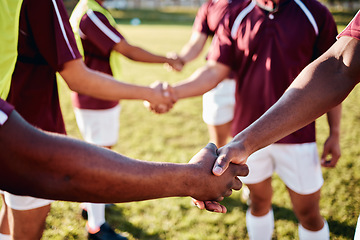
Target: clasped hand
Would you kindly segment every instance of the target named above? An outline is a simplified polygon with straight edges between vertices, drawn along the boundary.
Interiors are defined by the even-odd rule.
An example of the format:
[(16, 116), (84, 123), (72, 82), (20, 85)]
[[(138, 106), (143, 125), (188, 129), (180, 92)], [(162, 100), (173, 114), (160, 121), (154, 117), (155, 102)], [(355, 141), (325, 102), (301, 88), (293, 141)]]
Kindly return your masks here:
[(144, 101), (144, 106), (154, 113), (160, 114), (168, 112), (171, 109), (178, 99), (175, 94), (173, 88), (168, 84), (169, 83), (156, 81), (150, 85), (151, 88), (155, 90), (157, 95), (161, 94), (159, 95), (161, 96), (157, 98), (150, 102), (148, 101)]
[(232, 194), (232, 190), (241, 190), (242, 184), (238, 177), (239, 176), (247, 176), (249, 171), (249, 170), (246, 164), (237, 164), (229, 163), (225, 171), (220, 176), (215, 176), (212, 172), (214, 164), (218, 158), (217, 148), (214, 143), (210, 143), (199, 152), (190, 160), (189, 164), (193, 164), (199, 169), (196, 173), (196, 180), (193, 184), (197, 190), (196, 192), (191, 195), (193, 198), (193, 203), (201, 209), (205, 209), (209, 211), (222, 213), (226, 213), (226, 207), (221, 205), (219, 202)]

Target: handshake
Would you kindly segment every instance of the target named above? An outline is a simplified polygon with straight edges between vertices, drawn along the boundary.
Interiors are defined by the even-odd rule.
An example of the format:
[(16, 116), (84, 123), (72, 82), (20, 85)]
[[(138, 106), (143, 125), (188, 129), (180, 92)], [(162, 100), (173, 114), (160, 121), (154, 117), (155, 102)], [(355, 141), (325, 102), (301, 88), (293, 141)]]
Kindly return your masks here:
[(149, 100), (144, 101), (144, 106), (150, 110), (151, 111), (158, 114), (167, 113), (173, 106), (177, 101), (178, 99), (173, 88), (167, 83), (165, 82), (161, 82), (157, 81), (150, 85), (150, 87), (153, 91), (153, 93)]
[[(173, 106), (177, 102), (178, 98), (176, 95), (174, 90), (168, 83), (164, 82), (157, 81), (150, 85), (150, 88), (154, 91), (152, 95), (148, 100), (144, 101), (144, 106), (153, 112), (159, 114), (168, 112)], [(172, 52), (167, 54), (167, 61), (164, 66), (167, 70), (181, 72), (186, 62), (182, 60), (178, 54)]]

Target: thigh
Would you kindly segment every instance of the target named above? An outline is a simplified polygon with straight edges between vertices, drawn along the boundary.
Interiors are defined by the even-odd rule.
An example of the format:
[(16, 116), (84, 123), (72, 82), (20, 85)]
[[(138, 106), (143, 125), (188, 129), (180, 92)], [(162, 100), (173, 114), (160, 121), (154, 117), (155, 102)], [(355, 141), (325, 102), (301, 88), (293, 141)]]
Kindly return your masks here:
[(275, 170), (288, 188), (297, 193), (303, 195), (311, 194), (317, 192), (323, 184), (323, 180), (320, 162), (317, 150), (316, 143), (306, 143), (302, 144), (276, 144), (272, 145), (272, 153), (275, 163)]

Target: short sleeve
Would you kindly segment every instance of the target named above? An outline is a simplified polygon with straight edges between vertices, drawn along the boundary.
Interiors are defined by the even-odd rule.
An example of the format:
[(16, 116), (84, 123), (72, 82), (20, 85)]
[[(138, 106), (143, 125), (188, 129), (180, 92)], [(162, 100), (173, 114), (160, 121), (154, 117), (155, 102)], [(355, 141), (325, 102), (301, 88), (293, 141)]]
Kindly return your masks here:
[(355, 38), (359, 40), (360, 40), (360, 9), (358, 12), (352, 20), (347, 26), (338, 36), (338, 38), (342, 37), (343, 36), (347, 36)]
[(125, 38), (112, 26), (108, 20), (102, 13), (89, 10), (83, 17), (80, 23), (80, 30), (84, 37), (93, 44), (105, 55), (110, 53), (114, 46), (116, 44)]
[(232, 65), (234, 62), (234, 52), (235, 54), (233, 40), (231, 36), (231, 31), (229, 28), (229, 19), (228, 15), (227, 15), (220, 24), (211, 44), (208, 55), (208, 60), (211, 60), (219, 62), (233, 68)]
[(63, 67), (63, 64), (71, 60), (81, 58), (81, 56), (78, 50), (73, 32), (70, 25), (68, 15), (62, 1), (60, 0), (38, 0), (34, 1), (28, 1), (25, 7), (28, 8), (26, 12), (31, 31), (36, 45), (39, 51), (49, 65), (57, 71), (61, 71)]
[(204, 33), (209, 36), (211, 32), (208, 25), (207, 18), (209, 5), (211, 4), (211, 1), (208, 1), (202, 5), (199, 9), (197, 13), (196, 17), (194, 21), (193, 27), (193, 31)]

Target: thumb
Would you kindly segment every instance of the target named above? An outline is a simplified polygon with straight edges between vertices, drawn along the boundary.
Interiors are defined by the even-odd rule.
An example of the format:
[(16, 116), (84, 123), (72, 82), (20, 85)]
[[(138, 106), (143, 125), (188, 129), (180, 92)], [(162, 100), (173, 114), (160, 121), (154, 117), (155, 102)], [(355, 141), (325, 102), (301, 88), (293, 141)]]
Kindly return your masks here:
[(235, 164), (245, 164), (248, 156), (242, 151), (237, 147), (231, 146), (225, 146), (221, 148), (220, 148), (218, 152), (219, 154), (218, 158), (217, 158), (213, 167), (213, 173), (214, 175), (219, 176), (223, 174), (229, 166), (231, 162)]
[(224, 171), (228, 168), (230, 161), (230, 159), (227, 154), (221, 154), (216, 160), (214, 165), (213, 168), (213, 174), (217, 176), (218, 176), (222, 175)]

